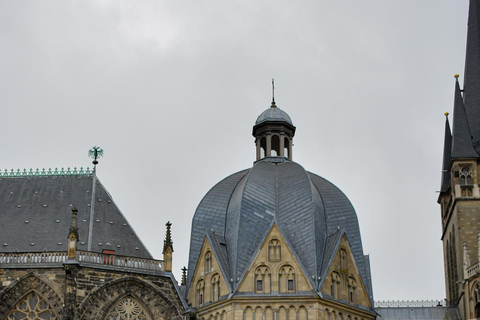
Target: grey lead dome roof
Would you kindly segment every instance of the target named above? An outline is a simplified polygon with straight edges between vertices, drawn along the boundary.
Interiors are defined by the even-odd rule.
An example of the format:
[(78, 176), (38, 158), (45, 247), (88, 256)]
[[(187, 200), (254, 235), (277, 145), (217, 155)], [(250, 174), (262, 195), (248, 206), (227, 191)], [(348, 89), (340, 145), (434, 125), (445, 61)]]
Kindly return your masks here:
[(199, 205), (193, 218), (189, 259), (187, 287), (190, 286), (191, 279), (198, 260), (200, 251), (207, 232), (213, 232), (220, 240), (226, 254), (225, 261), (218, 261), (229, 274), (235, 288), (244, 275), (271, 226), (275, 222), (294, 251), (304, 271), (315, 289), (320, 290), (312, 277), (321, 277), (330, 252), (328, 237), (340, 230), (345, 230), (358, 267), (364, 282), (368, 284), (366, 267), (357, 217), (354, 209), (347, 197), (334, 185), (318, 175), (305, 171), (303, 167), (296, 163), (282, 158), (266, 158), (261, 161), (256, 162), (252, 168), (238, 172), (222, 180), (207, 193)]
[(259, 115), (256, 120), (255, 125), (257, 125), (264, 122), (269, 121), (286, 122), (293, 126), (292, 120), (288, 114), (279, 108), (275, 106), (275, 103), (273, 102), (271, 107), (266, 110)]

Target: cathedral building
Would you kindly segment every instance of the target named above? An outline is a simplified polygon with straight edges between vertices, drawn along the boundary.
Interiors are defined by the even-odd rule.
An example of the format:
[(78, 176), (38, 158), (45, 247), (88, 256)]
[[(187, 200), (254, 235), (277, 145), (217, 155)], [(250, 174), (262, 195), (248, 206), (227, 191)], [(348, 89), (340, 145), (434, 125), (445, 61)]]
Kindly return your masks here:
[(296, 128), (288, 114), (277, 106), (275, 101), (257, 118), (253, 128), (255, 161), (252, 167), (235, 173), (218, 182), (203, 198), (194, 213), (191, 230), (188, 270), (184, 268), (180, 286), (172, 275), (173, 241), (168, 222), (163, 249), (163, 260), (154, 259), (123, 215), (97, 176), (96, 167), (102, 150), (93, 147), (94, 169), (26, 170), (0, 172), (0, 319), (61, 320), (87, 319), (129, 320), (335, 320), (480, 319), (480, 0), (470, 0), (465, 71), (463, 90), (456, 74), (452, 128), (446, 112), (443, 164), (439, 199), (441, 213), (446, 289), (446, 302), (416, 302), (374, 303), (369, 257), (364, 254), (357, 215), (346, 195), (329, 181), (305, 169), (293, 160), (293, 140)]

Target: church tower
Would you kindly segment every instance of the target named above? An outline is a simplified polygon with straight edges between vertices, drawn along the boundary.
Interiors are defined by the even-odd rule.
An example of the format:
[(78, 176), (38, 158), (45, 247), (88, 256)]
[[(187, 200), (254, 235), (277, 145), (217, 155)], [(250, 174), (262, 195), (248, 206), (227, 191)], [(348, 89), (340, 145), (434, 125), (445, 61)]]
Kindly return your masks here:
[(453, 125), (451, 130), (447, 112), (446, 117), (441, 187), (438, 202), (441, 206), (442, 235), (444, 258), (447, 300), (448, 305), (458, 308), (459, 313), (462, 319), (480, 318), (480, 206), (479, 176), (480, 164), (480, 46), (479, 38), (480, 0), (470, 0), (466, 56), (464, 86), (462, 91), (458, 80), (459, 76), (455, 74), (455, 87), (453, 121)]

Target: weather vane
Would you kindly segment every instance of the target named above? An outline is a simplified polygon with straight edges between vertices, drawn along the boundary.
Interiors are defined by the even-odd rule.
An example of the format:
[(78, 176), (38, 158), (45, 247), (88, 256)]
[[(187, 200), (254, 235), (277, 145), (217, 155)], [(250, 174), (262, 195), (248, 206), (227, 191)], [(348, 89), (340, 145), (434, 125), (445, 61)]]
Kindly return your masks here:
[(103, 156), (103, 149), (102, 149), (99, 147), (95, 146), (91, 148), (88, 153), (90, 157), (94, 159), (92, 162), (95, 165), (99, 164), (98, 163), (97, 159)]

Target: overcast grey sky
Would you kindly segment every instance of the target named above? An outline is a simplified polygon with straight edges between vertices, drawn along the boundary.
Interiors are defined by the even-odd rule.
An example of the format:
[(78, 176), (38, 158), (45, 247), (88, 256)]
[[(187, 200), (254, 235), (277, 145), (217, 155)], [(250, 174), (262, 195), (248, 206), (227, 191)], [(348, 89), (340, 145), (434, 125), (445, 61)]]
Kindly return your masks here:
[(233, 1), (218, 0), (206, 1), (0, 1), (0, 98), (2, 147), (0, 153), (0, 169), (92, 166), (86, 151), (96, 144), (106, 151), (98, 167), (98, 176), (154, 257), (161, 258), (165, 224), (169, 220), (173, 222), (174, 274), (180, 279), (180, 268), (187, 264), (191, 218), (200, 200), (213, 185), (228, 175), (251, 166), (255, 156), (252, 127), (257, 116), (271, 104), (271, 78), (275, 78), (277, 106), (289, 114), (297, 128), (293, 156), (305, 169), (325, 177), (345, 192), (357, 210), (362, 234), (364, 252), (370, 254), (375, 299), (443, 299), (445, 295), (439, 207), (436, 203), (439, 188), (445, 111), (452, 111), (455, 72), (463, 76), (468, 0), (451, 0)]

